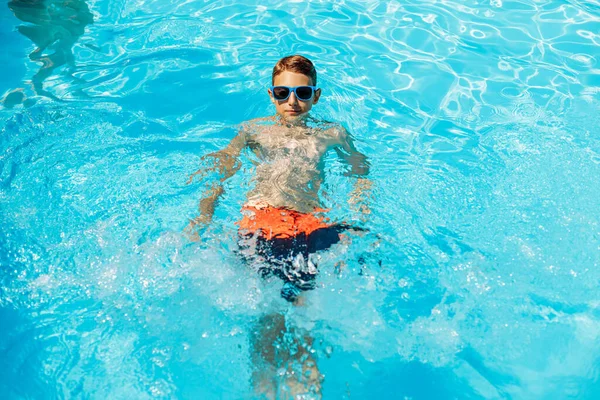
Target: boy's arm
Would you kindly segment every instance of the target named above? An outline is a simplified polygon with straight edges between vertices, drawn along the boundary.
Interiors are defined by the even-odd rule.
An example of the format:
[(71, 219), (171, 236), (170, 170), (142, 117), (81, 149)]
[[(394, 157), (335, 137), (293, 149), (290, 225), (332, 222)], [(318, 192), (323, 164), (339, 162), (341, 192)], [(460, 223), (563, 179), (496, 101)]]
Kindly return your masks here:
[(239, 132), (224, 149), (206, 155), (201, 159), (213, 164), (208, 167), (200, 169), (190, 176), (187, 183), (190, 184), (196, 175), (203, 175), (216, 170), (220, 176), (219, 180), (212, 185), (203, 195), (199, 203), (199, 216), (190, 221), (187, 229), (190, 233), (195, 226), (209, 224), (212, 220), (217, 201), (224, 192), (223, 183), (237, 172), (242, 167), (238, 157), (247, 144), (247, 132), (243, 126)]
[(352, 137), (344, 127), (334, 128), (336, 129), (339, 142), (339, 146), (335, 149), (341, 159), (342, 159), (352, 168), (346, 175), (361, 177), (368, 175), (370, 168), (370, 164), (366, 156), (357, 150), (354, 144), (354, 141)]
[(352, 136), (342, 127), (338, 127), (339, 147), (336, 147), (336, 151), (342, 160), (343, 160), (350, 166), (350, 170), (347, 175), (356, 177), (353, 190), (348, 201), (351, 207), (357, 209), (364, 215), (369, 214), (370, 212), (367, 201), (371, 193), (372, 181), (366, 177), (370, 170), (370, 164), (366, 156), (356, 149)]
[(221, 176), (220, 182), (223, 182), (227, 179), (235, 174), (240, 167), (238, 157), (246, 145), (246, 132), (245, 127), (242, 127), (239, 132), (224, 149), (208, 154), (202, 157), (201, 160), (204, 161), (208, 160), (212, 165), (204, 168), (201, 168), (190, 176), (186, 184), (191, 183), (196, 176), (199, 175), (203, 176), (210, 172), (217, 171)]

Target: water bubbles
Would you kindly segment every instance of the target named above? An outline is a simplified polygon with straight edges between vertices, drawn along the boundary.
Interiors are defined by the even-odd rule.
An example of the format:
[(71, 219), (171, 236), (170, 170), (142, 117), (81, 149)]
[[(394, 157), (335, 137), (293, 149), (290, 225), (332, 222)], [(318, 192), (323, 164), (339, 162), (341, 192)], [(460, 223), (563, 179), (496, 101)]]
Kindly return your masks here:
[(584, 54), (580, 53), (578, 54), (573, 54), (569, 56), (569, 58), (579, 63), (583, 64), (587, 67), (592, 67), (596, 62), (596, 61), (594, 57), (587, 54)]
[(422, 20), (427, 23), (432, 24), (435, 20), (437, 16), (434, 14), (429, 14), (423, 17), (422, 16)]
[(512, 99), (520, 98), (524, 96), (525, 96), (524, 92), (518, 88), (514, 87), (506, 87), (501, 90), (501, 95), (507, 98)]
[(401, 4), (397, 1), (393, 0), (386, 3), (386, 13), (392, 15), (402, 8)]
[(469, 32), (471, 36), (477, 39), (482, 39), (486, 37), (485, 33), (481, 31), (476, 29), (473, 29)]
[(511, 65), (507, 62), (503, 60), (502, 60), (498, 62), (498, 68), (503, 71), (508, 71), (512, 69)]
[[(347, 379), (354, 398), (368, 398), (377, 387), (353, 382), (387, 382), (379, 373), (409, 363), (414, 380), (459, 382), (445, 393), (426, 392), (407, 383), (415, 398), (502, 397), (481, 387), (502, 388), (507, 397), (553, 397), (529, 377), (538, 376), (546, 354), (573, 349), (573, 326), (593, 354), (597, 329), (589, 303), (597, 273), (579, 266), (597, 265), (598, 143), (595, 132), (599, 91), (594, 73), (598, 36), (587, 4), (548, 2), (541, 7), (492, 0), (486, 3), (436, 2), (296, 2), (294, 14), (285, 3), (225, 5), (218, 2), (137, 2), (111, 13), (106, 1), (95, 2), (97, 23), (87, 25), (82, 39), (99, 46), (76, 45), (69, 68), (55, 68), (41, 86), (49, 93), (67, 94), (77, 101), (59, 104), (67, 117), (48, 119), (54, 104), (22, 107), (17, 111), (0, 110), (6, 117), (0, 195), (4, 236), (0, 237), (4, 269), (1, 304), (19, 309), (17, 320), (3, 319), (9, 333), (24, 334), (7, 355), (9, 364), (24, 358), (17, 348), (43, 347), (44, 340), (77, 336), (79, 348), (68, 346), (74, 362), (58, 380), (44, 375), (49, 388), (81, 388), (80, 371), (89, 371), (83, 389), (127, 386), (141, 390), (128, 397), (165, 396), (211, 397), (204, 382), (229, 389), (231, 398), (251, 397), (252, 352), (249, 345), (257, 315), (294, 310), (314, 340), (324, 340), (317, 354), (332, 359), (316, 366), (335, 369), (328, 384), (332, 398), (345, 396), (339, 389)], [(274, 282), (262, 279), (239, 260), (236, 225), (248, 183), (230, 180), (214, 224), (202, 243), (188, 243), (181, 233), (187, 215), (197, 212), (199, 187), (182, 183), (201, 155), (226, 144), (240, 119), (259, 117), (270, 111), (265, 91), (273, 64), (282, 55), (298, 51), (314, 58), (325, 91), (316, 111), (347, 126), (372, 163), (371, 177), (376, 183), (369, 235), (377, 236), (378, 246), (369, 247), (364, 237), (322, 256), (319, 265), (319, 287), (307, 293), (307, 304), (299, 311), (283, 301)], [(31, 95), (35, 62), (23, 57), (24, 78), (13, 79), (29, 98), (46, 98), (42, 92)], [(336, 182), (328, 182), (328, 200), (341, 218), (346, 216), (346, 200)], [(48, 354), (33, 352), (25, 367), (47, 372), (51, 369), (35, 359)], [(526, 297), (544, 292), (552, 294), (543, 308)], [(539, 31), (564, 33), (548, 42), (539, 42)], [(297, 266), (316, 275), (316, 263), (298, 261)], [(28, 397), (27, 372), (22, 368), (23, 397)], [(465, 346), (478, 354), (465, 362)], [(17, 250), (38, 242), (41, 250)], [(272, 374), (286, 375), (286, 369), (273, 369)], [(202, 376), (202, 384), (187, 376)], [(272, 190), (283, 190), (278, 180)]]
[(584, 38), (588, 39), (593, 40), (597, 35), (592, 32), (585, 30), (581, 30), (581, 29), (576, 31), (576, 34)]
[(542, 111), (535, 104), (531, 102), (516, 102), (513, 106), (511, 112), (515, 118), (521, 121), (537, 121), (540, 117), (542, 115)]

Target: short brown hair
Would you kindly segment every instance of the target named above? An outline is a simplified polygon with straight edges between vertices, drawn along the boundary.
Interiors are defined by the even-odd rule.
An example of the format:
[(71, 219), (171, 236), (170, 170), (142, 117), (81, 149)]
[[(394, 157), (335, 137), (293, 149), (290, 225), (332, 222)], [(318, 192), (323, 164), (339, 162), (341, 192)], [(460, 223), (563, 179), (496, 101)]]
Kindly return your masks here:
[(272, 76), (272, 84), (274, 84), (275, 77), (285, 71), (293, 72), (305, 75), (311, 78), (312, 82), (312, 85), (317, 86), (317, 73), (313, 63), (307, 58), (303, 56), (299, 55), (292, 55), (284, 57), (277, 62), (273, 69)]

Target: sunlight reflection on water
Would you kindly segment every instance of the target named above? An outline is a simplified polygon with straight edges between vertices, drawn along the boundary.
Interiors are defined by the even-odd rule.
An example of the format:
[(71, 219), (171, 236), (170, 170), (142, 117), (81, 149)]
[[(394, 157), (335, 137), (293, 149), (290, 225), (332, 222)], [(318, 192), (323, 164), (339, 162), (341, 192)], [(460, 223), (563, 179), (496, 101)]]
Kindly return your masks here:
[[(197, 2), (148, 1), (12, 2), (3, 12), (12, 14), (13, 35), (25, 35), (31, 42), (3, 41), (8, 55), (27, 67), (11, 70), (8, 86), (2, 88), (0, 174), (0, 315), (6, 327), (0, 335), (0, 391), (12, 398), (65, 396), (237, 398), (251, 396), (252, 348), (250, 341), (256, 320), (268, 312), (285, 312), (291, 326), (310, 332), (322, 374), (324, 398), (451, 398), (522, 398), (567, 397), (592, 399), (598, 397), (598, 253), (600, 145), (598, 140), (600, 77), (598, 57), (600, 19), (596, 2), (523, 1), (413, 2), (270, 2), (244, 5), (231, 1)], [(237, 222), (254, 167), (246, 158), (242, 171), (228, 182), (226, 194), (202, 245), (190, 244), (181, 229), (197, 214), (197, 200), (207, 181), (184, 184), (203, 155), (226, 144), (242, 121), (272, 113), (266, 94), (272, 66), (280, 56), (298, 52), (314, 59), (324, 94), (315, 114), (346, 125), (372, 162), (373, 196), (368, 233), (321, 254), (319, 282), (303, 308), (290, 308), (280, 299), (277, 281), (263, 282), (236, 257)], [(351, 185), (332, 158), (327, 160), (325, 190), (333, 218), (356, 219), (346, 204)]]

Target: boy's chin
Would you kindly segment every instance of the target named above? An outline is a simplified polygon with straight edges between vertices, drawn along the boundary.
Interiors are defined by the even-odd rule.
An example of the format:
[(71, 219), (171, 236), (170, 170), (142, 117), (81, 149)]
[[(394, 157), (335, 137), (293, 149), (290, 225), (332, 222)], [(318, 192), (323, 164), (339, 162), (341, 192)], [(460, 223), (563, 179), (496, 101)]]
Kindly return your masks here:
[(283, 119), (289, 122), (296, 122), (305, 119), (308, 113), (300, 113), (296, 114), (284, 113), (285, 114), (280, 114)]

